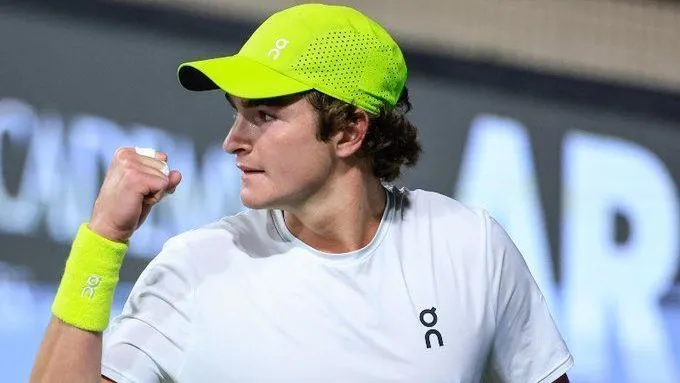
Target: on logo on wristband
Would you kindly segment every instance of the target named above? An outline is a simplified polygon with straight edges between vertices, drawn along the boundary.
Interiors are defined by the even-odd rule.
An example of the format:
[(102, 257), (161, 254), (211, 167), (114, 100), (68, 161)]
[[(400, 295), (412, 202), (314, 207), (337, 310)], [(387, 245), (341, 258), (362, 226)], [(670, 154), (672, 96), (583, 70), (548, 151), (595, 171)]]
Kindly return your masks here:
[(94, 274), (91, 275), (87, 277), (87, 285), (82, 288), (81, 293), (81, 297), (85, 297), (91, 299), (93, 299), (95, 293), (95, 289), (99, 284), (101, 280), (101, 276)]

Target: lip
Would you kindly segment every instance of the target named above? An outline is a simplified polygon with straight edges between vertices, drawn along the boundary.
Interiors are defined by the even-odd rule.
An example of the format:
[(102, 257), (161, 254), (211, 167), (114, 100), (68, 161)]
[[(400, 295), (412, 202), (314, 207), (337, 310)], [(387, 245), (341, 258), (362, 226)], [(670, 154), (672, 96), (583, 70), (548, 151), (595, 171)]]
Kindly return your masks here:
[(261, 169), (258, 169), (253, 167), (241, 164), (237, 164), (237, 167), (245, 174), (254, 174), (261, 173), (265, 172)]

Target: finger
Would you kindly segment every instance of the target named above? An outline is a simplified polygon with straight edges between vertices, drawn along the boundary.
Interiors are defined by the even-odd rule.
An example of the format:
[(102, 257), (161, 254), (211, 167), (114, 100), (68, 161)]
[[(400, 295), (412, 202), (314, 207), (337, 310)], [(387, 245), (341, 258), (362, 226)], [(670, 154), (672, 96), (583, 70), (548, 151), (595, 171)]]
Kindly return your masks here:
[(142, 147), (135, 147), (134, 150), (138, 155), (146, 156), (147, 157), (154, 158), (158, 159), (162, 161), (167, 161), (167, 154), (163, 152), (157, 151), (156, 150), (152, 148)]
[[(157, 151), (155, 149), (151, 148), (135, 147), (134, 150), (138, 157), (143, 159), (145, 157), (158, 161), (160, 161), (160, 171), (164, 173), (167, 176), (169, 172), (169, 169), (167, 164), (168, 158), (167, 154), (163, 152)], [(143, 160), (144, 161), (148, 162), (149, 161)]]
[[(158, 152), (151, 148), (142, 148), (136, 147), (133, 149), (124, 148), (117, 153), (117, 157), (123, 165), (133, 172), (138, 174), (136, 183), (137, 185), (151, 183), (142, 187), (143, 199), (144, 204), (149, 205), (158, 203), (170, 189), (174, 190), (181, 180), (181, 175), (178, 171), (174, 171), (171, 179), (169, 170), (166, 162), (168, 157), (166, 153)], [(156, 184), (150, 190), (148, 186)]]
[[(164, 188), (157, 191), (155, 193), (151, 192), (145, 196), (143, 202), (146, 204), (151, 205), (155, 204), (159, 202), (164, 198), (166, 194), (170, 194), (174, 193), (174, 192), (181, 181), (182, 177), (181, 173), (177, 170), (173, 170), (166, 179), (163, 175), (162, 181), (165, 186)], [(152, 177), (150, 182), (154, 182), (154, 179), (158, 180), (158, 173), (153, 170), (152, 169), (149, 173), (145, 173), (145, 176)]]
[[(149, 169), (153, 169), (154, 171), (167, 177), (169, 175), (169, 171), (167, 163), (158, 159), (148, 157), (140, 155), (138, 155), (138, 163)], [(164, 157), (167, 158), (167, 156)]]
[(177, 170), (172, 170), (169, 174), (169, 182), (167, 190), (168, 193), (172, 194), (180, 183), (182, 179), (182, 177), (181, 173)]
[(134, 174), (127, 180), (127, 187), (134, 189), (144, 196), (154, 194), (161, 190), (166, 191), (169, 182), (167, 177), (151, 169), (130, 169), (130, 172)]
[(152, 195), (145, 197), (142, 202), (146, 205), (154, 205), (158, 203), (164, 198), (166, 194), (166, 190), (162, 190)]
[[(152, 177), (148, 179), (155, 187), (145, 195), (143, 202), (146, 204), (153, 204), (157, 203), (167, 194), (172, 194), (181, 181), (181, 174), (178, 170), (173, 170), (168, 177), (153, 169), (139, 165), (139, 172), (145, 177)], [(156, 183), (160, 178), (161, 184)], [(141, 180), (137, 182), (147, 182)], [(158, 189), (158, 187), (163, 187), (162, 189)]]
[[(167, 163), (150, 156), (155, 156), (155, 150), (148, 148), (119, 148), (115, 153), (112, 165), (118, 165), (124, 167), (130, 167), (134, 164), (142, 164), (151, 168), (154, 168), (167, 176), (170, 171), (166, 171), (167, 167)], [(160, 153), (158, 158), (167, 159), (167, 155), (164, 153)]]
[(151, 148), (139, 147), (135, 147), (134, 152), (139, 155), (151, 158), (157, 159), (163, 161), (167, 161), (167, 154), (163, 152), (159, 151), (154, 150), (156, 149)]
[(155, 151), (155, 156), (154, 158), (163, 162), (166, 162), (166, 164), (168, 160), (168, 156), (167, 154), (163, 152), (157, 151), (156, 153)]
[(142, 190), (143, 196), (142, 202), (146, 205), (153, 205), (161, 201), (164, 197), (167, 191), (168, 181), (161, 176), (148, 174), (143, 174), (143, 180), (144, 186), (141, 186)]
[(169, 179), (162, 171), (152, 165), (137, 163), (131, 163), (126, 166), (128, 170), (141, 175), (146, 176), (158, 177), (165, 182), (168, 183)]

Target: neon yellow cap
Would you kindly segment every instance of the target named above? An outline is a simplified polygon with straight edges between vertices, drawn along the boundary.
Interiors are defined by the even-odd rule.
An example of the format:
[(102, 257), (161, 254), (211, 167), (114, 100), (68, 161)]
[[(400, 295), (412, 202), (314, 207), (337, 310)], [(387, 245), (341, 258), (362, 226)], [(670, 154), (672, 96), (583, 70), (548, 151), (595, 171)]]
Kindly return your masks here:
[(253, 34), (236, 55), (185, 63), (178, 68), (178, 80), (187, 89), (197, 91), (219, 89), (238, 97), (249, 99), (257, 99), (281, 96), (314, 89), (376, 114), (383, 108), (395, 106), (406, 83), (407, 69), (402, 52), (390, 35), (378, 24), (358, 11), (349, 7), (317, 4), (304, 4), (285, 9), (269, 17)]

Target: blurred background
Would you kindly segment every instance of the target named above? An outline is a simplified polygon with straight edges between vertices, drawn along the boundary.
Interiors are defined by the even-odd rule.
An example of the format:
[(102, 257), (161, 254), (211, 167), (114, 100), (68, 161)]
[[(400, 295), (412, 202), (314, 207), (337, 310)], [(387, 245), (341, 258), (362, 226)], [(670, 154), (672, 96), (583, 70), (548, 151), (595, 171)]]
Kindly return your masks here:
[[(404, 186), (433, 190), (487, 209), (505, 226), (526, 258), (576, 359), (570, 375), (573, 382), (680, 382), (680, 216), (678, 192), (680, 181), (680, 2), (637, 0), (408, 0), (383, 1), (345, 1), (382, 23), (403, 46), (409, 69), (408, 87), (413, 105), (412, 120), (418, 126), (425, 152), (419, 164), (396, 183)], [(50, 307), (72, 237), (81, 222), (86, 221), (106, 167), (118, 146), (152, 146), (170, 153), (171, 167), (181, 169), (185, 180), (175, 194), (160, 204), (132, 241), (113, 312), (118, 312), (136, 277), (169, 236), (242, 210), (238, 195), (240, 177), (231, 159), (220, 147), (233, 115), (222, 94), (184, 92), (176, 82), (176, 67), (183, 61), (232, 54), (270, 13), (296, 3), (292, 1), (244, 0), (0, 1), (0, 361), (4, 382), (25, 382), (50, 314)]]

